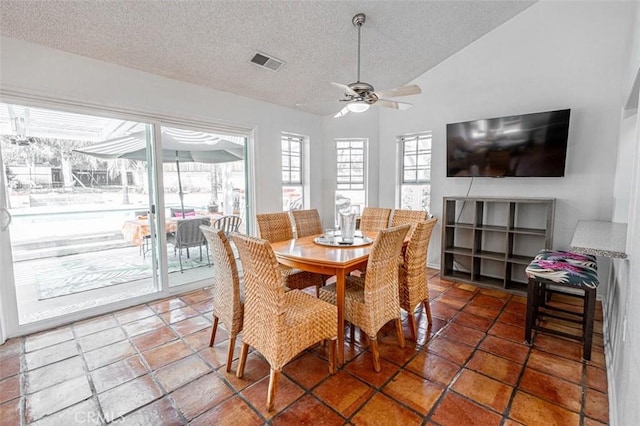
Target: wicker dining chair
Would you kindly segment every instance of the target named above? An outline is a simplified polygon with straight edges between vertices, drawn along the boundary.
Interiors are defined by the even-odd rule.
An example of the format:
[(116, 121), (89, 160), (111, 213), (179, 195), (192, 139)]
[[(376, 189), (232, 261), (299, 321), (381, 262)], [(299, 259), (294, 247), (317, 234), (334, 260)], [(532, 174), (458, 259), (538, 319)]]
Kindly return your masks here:
[[(399, 263), (404, 239), (411, 225), (403, 225), (398, 227), (380, 230), (373, 244), (367, 263), (367, 272), (365, 277), (348, 276), (346, 280), (345, 299), (345, 319), (352, 324), (360, 328), (367, 336), (369, 340), (373, 357), (374, 370), (379, 373), (381, 369), (377, 341), (377, 333), (388, 321), (395, 320), (400, 347), (404, 348), (405, 343), (402, 329), (401, 314), (399, 299)], [(320, 289), (320, 299), (336, 304), (336, 284), (330, 284)]]
[(205, 226), (199, 226), (210, 247), (211, 258), (213, 265), (213, 324), (209, 347), (213, 346), (219, 321), (223, 324), (229, 335), (229, 344), (226, 371), (230, 372), (233, 357), (236, 338), (243, 328), (244, 296), (236, 262), (233, 251), (224, 231)]
[(323, 232), (321, 221), (317, 209), (309, 209), (307, 210), (292, 210), (291, 213), (292, 214), (296, 230), (296, 234), (297, 238), (305, 237), (306, 236), (322, 234)]
[(391, 209), (385, 208), (365, 207), (362, 213), (360, 221), (360, 230), (363, 232), (377, 232), (382, 229), (385, 229), (389, 227), (389, 220), (391, 213)]
[[(293, 239), (293, 234), (291, 222), (288, 212), (280, 212), (276, 213), (256, 214), (259, 237), (272, 243)], [(317, 274), (282, 265), (280, 265), (281, 272), (285, 279), (285, 284), (288, 289), (301, 289), (312, 286), (316, 286), (316, 294), (318, 294), (318, 290), (324, 283), (324, 275)]]
[(337, 333), (337, 308), (332, 305), (298, 290), (285, 291), (282, 275), (274, 253), (268, 241), (234, 233), (233, 239), (238, 250), (243, 267), (245, 283), (245, 301), (243, 335), (242, 339), (243, 343), (238, 368), (236, 374), (239, 379), (243, 376), (249, 345), (259, 351), (270, 365), (270, 375), (267, 399), (267, 408), (270, 412), (274, 406), (280, 373), (284, 365), (308, 347), (324, 340), (329, 340), (328, 366), (330, 374), (334, 374)]
[(391, 218), (391, 227), (400, 226), (400, 225), (409, 224), (413, 225), (418, 222), (427, 220), (428, 216), (427, 212), (423, 210), (417, 210), (395, 209)]
[(419, 222), (412, 226), (412, 234), (405, 248), (403, 256), (403, 261), (399, 269), (399, 288), (400, 304), (401, 308), (408, 312), (408, 318), (413, 339), (416, 340), (417, 336), (417, 326), (414, 314), (415, 308), (423, 303), (429, 325), (432, 321), (428, 291), (427, 270), (427, 257), (430, 239), (433, 230), (438, 219), (434, 217), (428, 220)]

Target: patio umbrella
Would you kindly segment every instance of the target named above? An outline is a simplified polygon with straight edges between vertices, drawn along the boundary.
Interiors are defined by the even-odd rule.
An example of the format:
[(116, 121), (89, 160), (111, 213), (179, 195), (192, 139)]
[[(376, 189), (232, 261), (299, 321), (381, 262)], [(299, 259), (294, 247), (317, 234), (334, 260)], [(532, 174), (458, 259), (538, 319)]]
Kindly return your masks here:
[[(221, 163), (238, 161), (244, 159), (244, 149), (243, 145), (207, 133), (168, 128), (163, 128), (161, 138), (163, 162), (176, 162), (181, 209), (184, 215), (184, 205), (179, 163), (186, 162)], [(119, 158), (142, 161), (147, 161), (147, 132), (139, 131), (126, 136), (116, 138), (75, 150), (77, 152), (105, 159), (115, 159)]]

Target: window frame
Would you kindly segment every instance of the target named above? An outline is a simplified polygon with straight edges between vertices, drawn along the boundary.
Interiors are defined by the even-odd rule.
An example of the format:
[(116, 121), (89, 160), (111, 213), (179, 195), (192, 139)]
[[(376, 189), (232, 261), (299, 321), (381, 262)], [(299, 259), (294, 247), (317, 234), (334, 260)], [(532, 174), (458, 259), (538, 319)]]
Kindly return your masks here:
[[(287, 211), (295, 209), (303, 209), (305, 204), (305, 170), (304, 166), (305, 154), (305, 146), (306, 137), (286, 132), (281, 132), (281, 181), (283, 201), (283, 211)], [(284, 193), (286, 187), (292, 187), (299, 188), (301, 196), (300, 202), (296, 204), (297, 208), (286, 208)], [(299, 175), (299, 180), (292, 180), (291, 176), (296, 171)], [(298, 156), (292, 148), (292, 144), (298, 144)], [(292, 165), (294, 157), (298, 159), (298, 165), (297, 169)], [(285, 143), (289, 144), (286, 151), (283, 146)], [(285, 173), (288, 173), (289, 179), (284, 178)], [(285, 162), (289, 164), (285, 167)]]
[[(350, 138), (348, 139), (336, 139), (335, 142), (336, 164), (336, 172), (335, 176), (336, 180), (336, 191), (341, 190), (351, 191), (352, 190), (364, 190), (366, 195), (367, 189), (367, 138)], [(349, 185), (349, 187), (340, 187), (341, 182), (339, 182), (340, 174), (339, 176), (340, 164), (362, 164), (362, 177), (361, 182), (359, 181), (354, 182), (351, 178), (355, 174), (352, 172), (353, 167), (349, 165), (349, 181), (346, 183), (342, 183), (342, 185)], [(347, 162), (343, 161), (339, 161), (339, 149), (347, 149), (351, 151), (358, 149), (361, 150), (362, 161), (358, 162), (350, 161)], [(354, 143), (362, 143), (362, 148), (354, 148), (350, 146), (346, 148), (341, 148), (338, 146), (342, 143), (349, 143), (350, 145)], [(349, 158), (351, 159), (354, 155), (350, 151)]]
[[(433, 134), (431, 130), (397, 136), (398, 150), (398, 175), (397, 198), (397, 208), (403, 208), (403, 189), (407, 187), (428, 187), (429, 191), (428, 197), (425, 203), (424, 207), (427, 212), (430, 208), (430, 201), (431, 179), (433, 152)], [(407, 152), (407, 143), (415, 140), (415, 149), (410, 153)], [(424, 165), (420, 165), (419, 158), (422, 155), (427, 155), (428, 159)], [(420, 149), (420, 141), (425, 140), (428, 142), (428, 147), (424, 149)], [(407, 157), (413, 158), (413, 165), (407, 165)], [(419, 177), (421, 169), (425, 171), (426, 177), (422, 178)], [(407, 179), (407, 172), (413, 173), (414, 179)]]

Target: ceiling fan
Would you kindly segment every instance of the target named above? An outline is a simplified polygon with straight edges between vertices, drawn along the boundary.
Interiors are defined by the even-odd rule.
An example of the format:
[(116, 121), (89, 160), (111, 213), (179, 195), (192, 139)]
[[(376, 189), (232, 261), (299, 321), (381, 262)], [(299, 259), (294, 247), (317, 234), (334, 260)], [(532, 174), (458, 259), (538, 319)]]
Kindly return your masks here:
[(366, 18), (364, 13), (358, 13), (352, 19), (353, 25), (357, 27), (358, 33), (357, 81), (349, 84), (331, 83), (345, 91), (342, 98), (338, 100), (347, 104), (333, 117), (337, 118), (342, 117), (351, 112), (363, 112), (368, 110), (371, 105), (375, 105), (385, 107), (403, 110), (410, 108), (413, 104), (386, 99), (389, 98), (412, 95), (421, 93), (420, 87), (416, 85), (411, 85), (380, 91), (375, 91), (374, 87), (368, 83), (360, 81), (360, 65), (361, 27), (365, 22)]

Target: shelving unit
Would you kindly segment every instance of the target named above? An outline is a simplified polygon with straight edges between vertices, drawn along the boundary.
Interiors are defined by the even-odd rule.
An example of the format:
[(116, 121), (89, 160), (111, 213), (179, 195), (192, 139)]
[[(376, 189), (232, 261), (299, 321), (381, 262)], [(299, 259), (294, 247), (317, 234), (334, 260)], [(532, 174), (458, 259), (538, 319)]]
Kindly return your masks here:
[(443, 218), (442, 259), (441, 278), (472, 283), (482, 286), (495, 287), (521, 292), (526, 291), (526, 278), (523, 271), (540, 249), (552, 247), (553, 224), (555, 199), (529, 198), (487, 198), (443, 197)]

